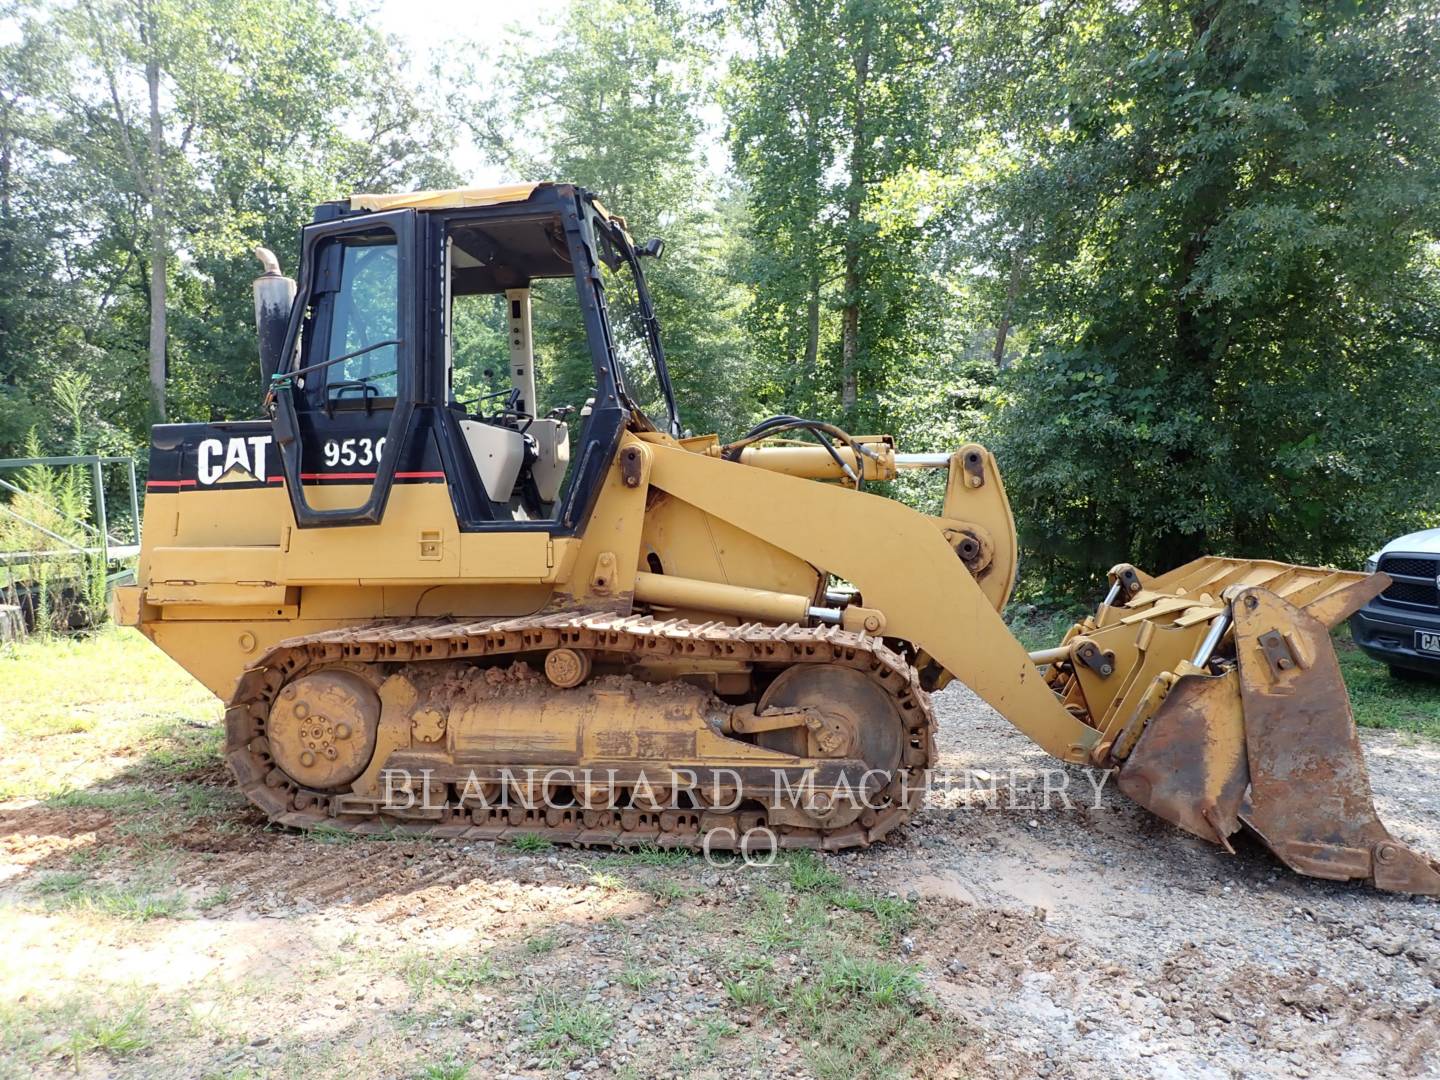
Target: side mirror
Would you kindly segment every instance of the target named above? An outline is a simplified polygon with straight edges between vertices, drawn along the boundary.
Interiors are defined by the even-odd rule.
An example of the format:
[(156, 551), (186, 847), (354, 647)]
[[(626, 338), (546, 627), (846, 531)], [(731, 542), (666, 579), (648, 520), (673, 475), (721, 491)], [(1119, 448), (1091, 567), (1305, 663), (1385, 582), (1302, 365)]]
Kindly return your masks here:
[(296, 293), (296, 281), (282, 275), (275, 255), (266, 248), (256, 247), (255, 254), (262, 265), (263, 273), (253, 281), (253, 289), (259, 354), (262, 382), (262, 393), (270, 391), (273, 376), (280, 367), (290, 316)]
[(644, 257), (659, 259), (663, 254), (665, 243), (661, 238), (655, 237), (646, 241), (641, 247), (637, 249), (637, 254)]

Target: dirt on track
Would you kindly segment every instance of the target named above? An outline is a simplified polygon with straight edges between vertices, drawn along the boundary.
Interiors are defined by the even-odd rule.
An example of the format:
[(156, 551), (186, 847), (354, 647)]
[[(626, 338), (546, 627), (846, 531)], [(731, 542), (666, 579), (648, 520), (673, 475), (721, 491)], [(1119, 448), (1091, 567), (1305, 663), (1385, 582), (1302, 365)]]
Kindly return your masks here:
[[(78, 985), (138, 996), (148, 1010), (149, 1046), (133, 1052), (66, 1054), (62, 1027), (39, 1022), (23, 1071), (101, 1076), (422, 1075), (437, 1062), (471, 1066), (470, 1076), (843, 1076), (891, 1072), (946, 1076), (1168, 1077), (1411, 1076), (1440, 1073), (1440, 903), (1296, 877), (1255, 846), (1230, 856), (1163, 824), (1080, 770), (1061, 769), (965, 689), (936, 694), (940, 764), (966, 783), (934, 790), (918, 819), (879, 847), (820, 859), (848, 893), (906, 908), (893, 930), (831, 904), (816, 915), (814, 883), (792, 867), (715, 869), (696, 857), (639, 862), (597, 852), (432, 842), (322, 841), (268, 829), (208, 775), (224, 808), (166, 831), (99, 808), (15, 803), (0, 808), (0, 909), (8, 936), (0, 990), (15, 1007), (42, 1009)], [(794, 1016), (794, 994), (826, 978), (819, 945), (869, 950), (922, 980), (924, 1028), (886, 1036), (877, 1058), (835, 1060)], [(1440, 743), (1362, 732), (1381, 817), (1404, 842), (1440, 854)], [(141, 922), (80, 916), (44, 901), (51, 883), (79, 864), (103, 884), (156, 851), (185, 911)], [(745, 992), (744, 957), (793, 996), (767, 1003)], [(574, 1035), (568, 1016), (595, 1020), (594, 1038)], [(553, 1029), (570, 1032), (555, 1048), (544, 1045)]]

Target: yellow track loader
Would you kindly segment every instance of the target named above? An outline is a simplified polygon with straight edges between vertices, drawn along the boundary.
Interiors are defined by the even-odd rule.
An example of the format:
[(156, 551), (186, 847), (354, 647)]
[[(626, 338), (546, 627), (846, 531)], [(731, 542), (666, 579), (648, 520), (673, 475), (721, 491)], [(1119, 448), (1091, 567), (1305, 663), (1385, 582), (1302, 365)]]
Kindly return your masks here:
[[(359, 196), (323, 205), (302, 235), (298, 285), (267, 251), (255, 288), (265, 419), (160, 426), (153, 429), (138, 585), (118, 591), (115, 611), (228, 703), (225, 755), (240, 787), (273, 821), (287, 826), (493, 839), (526, 832), (583, 845), (837, 849), (876, 842), (918, 810), (935, 756), (930, 692), (957, 678), (1060, 761), (1113, 771), (1124, 793), (1181, 828), (1222, 846), (1244, 825), (1300, 873), (1440, 895), (1440, 867), (1392, 838), (1377, 818), (1329, 630), (1388, 584), (1384, 576), (1210, 557), (1155, 577), (1118, 565), (1103, 603), (1052, 649), (1028, 654), (1000, 618), (1016, 575), (1016, 533), (996, 460), (979, 444), (940, 454), (902, 452), (889, 436), (858, 436), (801, 416), (773, 417), (732, 442), (683, 432), (642, 267), (663, 245), (634, 242), (622, 220), (576, 186), (525, 183), (501, 188)], [(943, 513), (932, 517), (865, 489), (913, 468), (946, 473)]]

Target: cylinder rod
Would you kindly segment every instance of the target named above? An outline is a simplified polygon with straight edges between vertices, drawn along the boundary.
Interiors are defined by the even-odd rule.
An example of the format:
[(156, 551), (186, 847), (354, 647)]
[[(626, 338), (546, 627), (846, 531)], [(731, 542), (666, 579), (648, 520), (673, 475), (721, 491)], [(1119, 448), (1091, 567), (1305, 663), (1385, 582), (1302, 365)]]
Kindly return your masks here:
[(1202, 668), (1206, 666), (1212, 654), (1228, 628), (1231, 620), (1231, 614), (1228, 606), (1223, 613), (1215, 617), (1211, 622), (1207, 633), (1191, 662), (1196, 667)]
[(809, 597), (641, 571), (636, 573), (635, 600), (666, 607), (698, 610), (771, 622), (803, 624), (810, 620), (837, 625), (842, 617), (838, 610), (812, 606)]
[[(847, 446), (834, 447), (835, 457), (824, 447), (817, 445), (778, 445), (748, 446), (740, 451), (739, 461), (748, 465), (796, 477), (825, 480), (852, 480), (857, 469), (863, 469), (863, 479), (867, 481), (887, 480), (894, 477), (893, 456), (886, 445), (876, 444), (867, 448), (872, 452), (860, 456), (858, 463), (856, 452)], [(719, 447), (711, 452), (718, 456)]]
[(1037, 667), (1055, 663), (1070, 658), (1070, 647), (1062, 645), (1058, 647), (1029, 653), (1029, 658)]
[(947, 453), (898, 453), (894, 455), (895, 466), (899, 469), (935, 469), (948, 467), (951, 455)]

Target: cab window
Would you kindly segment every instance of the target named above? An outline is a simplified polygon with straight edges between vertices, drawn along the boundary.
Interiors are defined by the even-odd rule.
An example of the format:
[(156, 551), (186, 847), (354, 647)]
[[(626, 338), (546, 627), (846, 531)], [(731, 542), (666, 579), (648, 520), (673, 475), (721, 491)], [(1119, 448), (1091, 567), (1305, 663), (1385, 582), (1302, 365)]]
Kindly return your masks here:
[(394, 398), (397, 394), (399, 301), (398, 256), (395, 235), (388, 230), (376, 230), (371, 233), (331, 240), (320, 254), (317, 293), (329, 285), (330, 296), (327, 343), (324, 356), (310, 361), (343, 359), (326, 369), (325, 395), (332, 404), (355, 403)]

